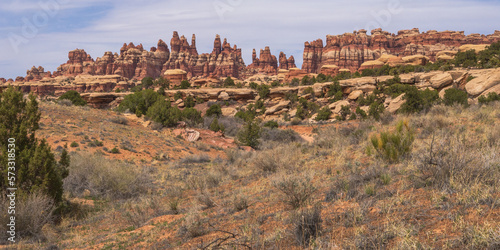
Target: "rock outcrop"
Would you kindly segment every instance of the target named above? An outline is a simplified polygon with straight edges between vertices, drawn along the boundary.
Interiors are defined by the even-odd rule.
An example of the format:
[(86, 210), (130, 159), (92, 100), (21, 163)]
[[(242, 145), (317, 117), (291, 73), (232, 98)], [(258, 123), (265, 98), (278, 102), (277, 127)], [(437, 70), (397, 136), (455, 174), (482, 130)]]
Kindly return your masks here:
[[(390, 54), (396, 56), (395, 59), (389, 59), (387, 63), (395, 62), (397, 57), (401, 58), (409, 56), (419, 55), (419, 58), (406, 58), (413, 59), (415, 64), (422, 64), (426, 57), (430, 60), (435, 61), (439, 52), (446, 51), (459, 51), (460, 46), (465, 45), (477, 45), (466, 47), (479, 50), (486, 45), (500, 40), (500, 32), (498, 31), (491, 35), (487, 35), (471, 34), (466, 36), (463, 31), (458, 32), (452, 31), (448, 31), (438, 32), (433, 30), (421, 33), (418, 29), (406, 30), (399, 31), (397, 35), (379, 29), (371, 30), (371, 35), (367, 35), (367, 30), (361, 30), (336, 36), (328, 35), (325, 46), (320, 38), (312, 42), (306, 42), (304, 48), (302, 69), (309, 73), (319, 73), (323, 65), (337, 65), (342, 69), (344, 68), (349, 69), (353, 72), (359, 69), (364, 62), (376, 60), (384, 54)], [(365, 65), (364, 68), (372, 68), (377, 67), (377, 65)]]
[[(278, 61), (276, 57), (277, 56), (272, 55), (269, 47), (267, 45), (264, 50), (260, 49), (259, 57), (257, 57), (255, 48), (254, 50), (253, 48), (252, 57), (252, 64), (251, 64), (247, 66), (247, 70), (249, 70), (254, 73), (263, 73), (273, 75), (277, 74), (278, 68)], [(284, 69), (288, 69), (288, 61), (285, 62), (287, 68)], [(280, 60), (282, 60), (282, 56), (280, 53)], [(285, 58), (286, 60), (286, 55)]]

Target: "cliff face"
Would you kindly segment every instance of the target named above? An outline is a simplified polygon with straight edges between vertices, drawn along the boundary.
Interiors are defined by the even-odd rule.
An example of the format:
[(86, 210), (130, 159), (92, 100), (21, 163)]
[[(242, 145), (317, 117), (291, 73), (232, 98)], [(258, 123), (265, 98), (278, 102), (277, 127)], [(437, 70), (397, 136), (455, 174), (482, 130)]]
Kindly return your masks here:
[(358, 70), (365, 61), (374, 60), (378, 59), (383, 54), (391, 54), (397, 56), (423, 55), (428, 57), (434, 61), (438, 53), (442, 51), (457, 51), (461, 45), (470, 44), (490, 44), (500, 40), (500, 30), (491, 35), (487, 35), (471, 34), (466, 36), (463, 31), (458, 32), (452, 31), (448, 31), (438, 32), (433, 30), (421, 33), (418, 29), (406, 30), (399, 31), (397, 35), (379, 29), (371, 30), (371, 35), (367, 35), (367, 30), (361, 30), (336, 36), (328, 35), (324, 47), (321, 39), (310, 42), (306, 42), (304, 48), (302, 69), (310, 73), (318, 73), (323, 65), (334, 65), (354, 71)]

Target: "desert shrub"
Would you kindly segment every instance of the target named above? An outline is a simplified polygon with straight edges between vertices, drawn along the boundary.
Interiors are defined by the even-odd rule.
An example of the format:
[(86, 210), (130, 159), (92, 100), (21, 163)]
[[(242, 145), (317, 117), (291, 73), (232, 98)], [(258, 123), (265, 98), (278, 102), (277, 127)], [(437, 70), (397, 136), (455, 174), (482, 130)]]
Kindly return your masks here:
[(460, 104), (464, 106), (468, 106), (468, 97), (467, 92), (454, 88), (450, 88), (445, 91), (444, 97), (443, 101), (445, 105), (450, 106), (454, 105), (455, 104)]
[(237, 195), (239, 196), (234, 196), (232, 201), (233, 209), (236, 211), (241, 211), (246, 209), (250, 206), (249, 202), (249, 198), (245, 195)]
[(114, 160), (105, 159), (104, 157), (96, 154), (92, 155), (87, 155), (73, 154), (69, 170), (69, 175), (64, 181), (64, 187), (72, 196), (81, 197), (87, 189), (93, 197), (118, 199), (134, 197), (147, 192), (152, 186), (152, 178), (148, 172), (129, 164)]
[(194, 107), (196, 103), (194, 98), (192, 97), (194, 96), (187, 96), (185, 100), (184, 101), (185, 106), (186, 108), (190, 108)]
[(176, 100), (181, 99), (182, 99), (183, 95), (181, 91), (177, 91), (174, 95), (174, 100), (178, 101)]
[(10, 86), (0, 94), (0, 149), (2, 153), (0, 155), (0, 190), (7, 193), (7, 188), (12, 187), (10, 183), (13, 179), (11, 174), (8, 174), (11, 169), (13, 161), (9, 161), (13, 153), (15, 157), (15, 171), (16, 169), (15, 184), (18, 189), (16, 194), (19, 199), (34, 192), (41, 192), (51, 197), (55, 203), (59, 203), (62, 199), (63, 188), (62, 181), (67, 175), (67, 166), (57, 162), (51, 148), (44, 139), (40, 140), (36, 138), (35, 133), (39, 128), (39, 123), (41, 115), (35, 96), (31, 95), (27, 98), (23, 98), (23, 93), (15, 90)]
[(380, 158), (392, 163), (397, 162), (401, 159), (399, 158), (406, 156), (411, 150), (412, 144), (414, 140), (414, 131), (409, 125), (407, 121), (399, 121), (396, 126), (395, 131), (391, 132), (388, 131), (379, 133), (378, 135), (373, 135), (370, 140), (372, 145)]
[(330, 108), (327, 106), (326, 106), (319, 110), (319, 111), (315, 119), (318, 121), (324, 121), (328, 120), (331, 114), (332, 113)]
[(163, 99), (158, 93), (151, 89), (143, 90), (126, 96), (117, 109), (118, 111), (122, 112), (128, 110), (133, 113), (139, 116), (139, 117), (147, 113), (148, 109), (155, 104), (158, 100)]
[(370, 104), (369, 109), (369, 113), (368, 111), (369, 116), (370, 116), (376, 120), (380, 120), (381, 114), (382, 113), (384, 112), (385, 108), (383, 103), (377, 101)]
[(103, 146), (103, 142), (96, 139), (97, 140), (90, 141), (87, 145), (90, 147), (101, 147)]
[(70, 147), (77, 147), (80, 145), (76, 142), (72, 142), (70, 145)]
[(263, 127), (267, 127), (272, 129), (274, 128), (278, 128), (279, 126), (278, 122), (274, 121), (275, 120), (271, 120), (266, 122), (263, 124)]
[(58, 98), (60, 99), (58, 100), (65, 100), (63, 99), (69, 100), (71, 101), (73, 105), (79, 106), (83, 106), (87, 104), (85, 100), (82, 98), (78, 92), (74, 90), (71, 90), (66, 92)]
[(308, 247), (313, 240), (319, 235), (322, 229), (321, 206), (315, 206), (314, 208), (301, 210), (301, 211), (295, 214), (292, 218), (293, 231), (296, 243), (304, 247)]
[(295, 104), (298, 100), (299, 97), (298, 96), (296, 93), (288, 92), (285, 95), (285, 100), (288, 100), (292, 103), (290, 104)]
[(223, 86), (226, 87), (230, 87), (235, 86), (235, 84), (234, 80), (230, 77), (228, 76), (223, 82)]
[(249, 85), (250, 88), (253, 89), (257, 89), (259, 85), (258, 84), (254, 82), (250, 82)]
[(291, 129), (276, 129), (262, 128), (261, 135), (261, 139), (264, 141), (268, 141), (280, 143), (285, 143), (298, 142), (302, 141), (302, 139), (298, 133)]
[(201, 112), (193, 108), (184, 108), (181, 112), (181, 119), (186, 122), (189, 126), (195, 126), (193, 125), (199, 124), (203, 122), (203, 119), (201, 115)]
[[(244, 122), (240, 119), (235, 117), (226, 117), (222, 116), (222, 117), (217, 118), (219, 125), (224, 127), (224, 134), (230, 136), (236, 136), (238, 132), (241, 128)], [(210, 126), (216, 117), (206, 117), (204, 118), (203, 127), (209, 129), (210, 129)]]
[(407, 113), (417, 113), (423, 111), (428, 111), (434, 104), (438, 103), (439, 99), (439, 95), (437, 91), (428, 89), (422, 90), (418, 90), (416, 87), (412, 86), (404, 91), (405, 95), (403, 99), (407, 101), (401, 106), (400, 112)]
[(495, 92), (491, 92), (486, 96), (481, 96), (478, 98), (478, 102), (481, 104), (485, 104), (496, 101), (500, 101), (500, 95), (499, 95)]
[[(31, 239), (37, 241), (42, 241), (46, 239), (43, 233), (42, 228), (45, 224), (54, 222), (53, 213), (55, 210), (55, 205), (53, 199), (49, 196), (40, 192), (35, 192), (16, 200), (15, 215), (16, 219), (15, 224), (16, 240), (23, 239)], [(0, 239), (0, 243), (5, 244), (10, 243), (6, 238), (11, 236), (6, 232), (10, 230), (10, 216), (5, 209), (4, 211), (0, 216), (0, 229), (4, 232)], [(0, 201), (1, 206), (5, 208), (9, 207), (10, 200), (3, 196)]]
[[(462, 189), (460, 188), (469, 189), (475, 185), (489, 186), (492, 187), (498, 185), (498, 181), (500, 177), (500, 169), (498, 169), (499, 156), (495, 151), (495, 147), (491, 147), (470, 139), (460, 138), (450, 134), (444, 133), (437, 138), (433, 137), (428, 149), (417, 154), (418, 164), (421, 174), (422, 181), (427, 185), (432, 185), (441, 188)], [(486, 193), (486, 187), (482, 190)]]
[(199, 154), (197, 155), (189, 155), (183, 158), (179, 159), (178, 163), (179, 162), (181, 164), (185, 164), (202, 163), (206, 163), (211, 161), (209, 156), (205, 154)]
[(478, 60), (480, 61), (481, 67), (486, 68), (491, 68), (500, 66), (500, 42), (495, 42), (490, 45), (484, 50), (480, 52), (479, 51)]
[(238, 142), (246, 146), (249, 146), (256, 149), (259, 144), (259, 140), (261, 133), (261, 129), (258, 123), (254, 121), (249, 121), (241, 128), (237, 135)]
[(344, 121), (348, 118), (346, 117), (351, 114), (350, 106), (348, 105), (342, 105), (341, 108), (339, 116), (338, 115), (336, 119), (343, 121)]
[(312, 94), (310, 95), (314, 96), (314, 89), (312, 87), (308, 87), (302, 90), (302, 95)]
[(261, 86), (260, 84), (257, 88), (258, 93), (261, 99), (266, 99), (270, 92), (270, 86), (263, 84)]
[(190, 81), (184, 80), (182, 81), (181, 82), (181, 83), (179, 87), (181, 89), (187, 89), (191, 87), (191, 84), (188, 82)]
[(116, 124), (127, 125), (128, 123), (128, 119), (124, 117), (120, 116), (115, 116), (111, 118), (110, 117), (109, 121)]
[(171, 106), (170, 102), (163, 100), (165, 99), (161, 99), (154, 103), (147, 111), (147, 116), (153, 121), (162, 124), (163, 126), (170, 127), (175, 126), (180, 119), (182, 114), (180, 110), (176, 107)]
[(457, 66), (461, 66), (465, 68), (469, 67), (473, 67), (477, 65), (477, 56), (475, 50), (467, 50), (469, 51), (462, 52), (458, 52), (455, 56), (453, 63)]
[(311, 200), (313, 195), (318, 189), (312, 184), (312, 178), (307, 175), (302, 174), (300, 175), (286, 175), (278, 177), (272, 181), (272, 186), (281, 192), (283, 202), (289, 205), (294, 209), (300, 208), (305, 205)]
[(225, 129), (223, 125), (219, 123), (217, 118), (214, 118), (212, 121), (211, 125), (210, 123), (210, 130), (211, 130), (215, 132), (222, 131), (223, 133)]
[(110, 153), (116, 154), (120, 153), (119, 149), (115, 147), (114, 148), (110, 150)]
[(214, 116), (220, 117), (222, 115), (221, 106), (218, 104), (213, 104), (215, 105), (211, 105), (207, 111), (206, 110), (205, 116)]
[(56, 102), (60, 105), (65, 106), (72, 106), (73, 104), (71, 100), (65, 99), (61, 99), (63, 100), (59, 100)]
[(359, 115), (361, 118), (362, 119), (366, 119), (368, 116), (364, 110), (363, 110), (359, 107), (357, 107), (355, 113)]
[(201, 217), (199, 212), (192, 212), (187, 215), (182, 223), (182, 224), (177, 231), (177, 235), (181, 237), (189, 239), (194, 238), (205, 235), (208, 231), (205, 227), (205, 222)]
[(139, 228), (143, 226), (152, 218), (160, 216), (166, 214), (164, 207), (159, 197), (155, 196), (150, 196), (146, 197), (141, 195), (140, 197), (127, 201), (123, 206), (124, 212), (124, 216), (127, 222), (131, 224), (136, 228)]
[[(260, 170), (265, 174), (274, 173), (281, 169), (292, 169), (296, 166), (299, 161), (299, 157), (301, 153), (299, 148), (293, 145), (288, 144), (282, 145), (276, 145), (266, 150), (260, 151), (254, 154), (250, 161), (251, 165)], [(249, 156), (243, 155), (247, 158)]]

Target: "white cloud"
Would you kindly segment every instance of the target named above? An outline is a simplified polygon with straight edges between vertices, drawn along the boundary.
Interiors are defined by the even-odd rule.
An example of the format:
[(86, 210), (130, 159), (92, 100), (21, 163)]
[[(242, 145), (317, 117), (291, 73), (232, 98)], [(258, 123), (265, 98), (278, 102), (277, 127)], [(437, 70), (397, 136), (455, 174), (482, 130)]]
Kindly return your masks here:
[[(67, 51), (77, 48), (85, 49), (94, 59), (103, 55), (105, 51), (118, 52), (123, 43), (133, 42), (137, 44), (142, 43), (146, 49), (155, 45), (160, 38), (168, 43), (174, 30), (187, 37), (189, 42), (193, 33), (197, 35), (197, 45), (199, 53), (208, 53), (212, 51), (215, 33), (228, 38), (228, 42), (242, 48), (245, 62), (249, 65), (253, 47), (258, 50), (268, 45), (276, 56), (282, 50), (289, 56), (293, 54), (299, 66), (302, 61), (303, 42), (321, 38), (324, 42), (327, 34), (339, 34), (379, 24), (385, 30), (395, 33), (401, 29), (410, 29), (416, 27), (422, 31), (433, 30), (464, 30), (468, 33), (491, 33), (496, 29), (500, 29), (495, 21), (500, 10), (500, 3), (488, 1), (462, 1), (439, 0), (430, 2), (399, 0), (401, 10), (396, 13), (390, 13), (390, 6), (397, 0), (313, 1), (292, 0), (288, 1), (240, 0), (213, 0), (208, 1), (194, 0), (158, 0), (138, 1), (130, 0), (116, 1), (108, 0), (103, 2), (113, 7), (95, 20), (90, 20), (90, 25), (68, 32), (54, 32), (47, 34), (42, 32), (21, 46), (19, 52), (15, 53), (7, 39), (0, 40), (0, 77), (12, 77), (25, 74), (26, 69), (34, 65), (41, 65), (51, 72), (67, 60)], [(26, 4), (18, 0), (1, 6), (0, 11), (15, 13), (26, 11), (35, 11), (38, 1), (30, 1)], [(67, 2), (60, 8), (77, 10), (97, 3), (102, 4), (103, 0), (57, 0)], [(0, 27), (0, 30), (12, 30), (12, 27)], [(390, 14), (389, 20), (384, 13)], [(40, 0), (44, 2), (55, 0)]]

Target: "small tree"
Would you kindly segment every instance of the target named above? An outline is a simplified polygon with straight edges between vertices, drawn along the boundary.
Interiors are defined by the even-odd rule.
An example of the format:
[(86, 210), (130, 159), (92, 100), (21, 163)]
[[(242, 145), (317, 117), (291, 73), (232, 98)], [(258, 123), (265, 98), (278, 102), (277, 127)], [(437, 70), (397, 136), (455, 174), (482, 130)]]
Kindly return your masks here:
[(261, 129), (259, 125), (256, 121), (248, 121), (242, 128), (238, 133), (237, 136), (238, 140), (241, 144), (255, 148), (259, 145), (259, 141)]
[(194, 96), (187, 96), (185, 100), (184, 101), (185, 106), (186, 108), (190, 108), (194, 107), (196, 103), (193, 97)]
[(224, 86), (225, 87), (230, 87), (235, 86), (235, 83), (233, 79), (229, 76), (224, 80), (223, 84)]
[(318, 121), (324, 121), (328, 120), (331, 114), (332, 113), (330, 108), (328, 106), (324, 106), (318, 113), (318, 114), (315, 119)]
[(191, 86), (189, 82), (190, 81), (185, 80), (184, 79), (181, 83), (179, 88), (182, 89), (187, 89), (191, 87)]
[(450, 88), (445, 91), (444, 98), (443, 100), (445, 105), (451, 106), (452, 105), (456, 103), (459, 104), (466, 106), (468, 105), (468, 96), (466, 92), (455, 88)]
[(222, 124), (219, 123), (217, 118), (214, 118), (211, 123), (210, 126), (210, 130), (214, 131), (215, 132), (221, 131), (224, 132), (225, 128)]
[(35, 138), (35, 132), (39, 127), (40, 113), (38, 108), (38, 104), (34, 96), (30, 95), (28, 100), (22, 98), (24, 94), (10, 87), (0, 94), (0, 148), (2, 153), (0, 153), (0, 189), (5, 191), (8, 187), (13, 187), (7, 177), (12, 177), (8, 173), (13, 171), (8, 169), (9, 150), (15, 149), (16, 169), (16, 176), (15, 185), (18, 189), (17, 193), (20, 197), (40, 191), (48, 195), (57, 203), (61, 201), (63, 192), (62, 181), (68, 174), (67, 167), (69, 164), (69, 158), (64, 151), (60, 162), (57, 163), (50, 147), (43, 138), (41, 141)]
[(176, 107), (172, 107), (171, 104), (163, 99), (156, 102), (149, 108), (147, 112), (147, 116), (152, 120), (156, 122), (160, 123), (164, 126), (170, 127), (176, 125), (179, 120), (180, 120), (181, 116), (181, 111)]
[(141, 81), (141, 86), (142, 84), (143, 88), (147, 89), (154, 85), (154, 82), (152, 77), (144, 77)]
[(219, 104), (215, 104), (211, 106), (210, 106), (208, 110), (206, 112), (205, 116), (214, 116), (214, 115), (218, 117), (220, 117), (222, 114), (221, 108)]

